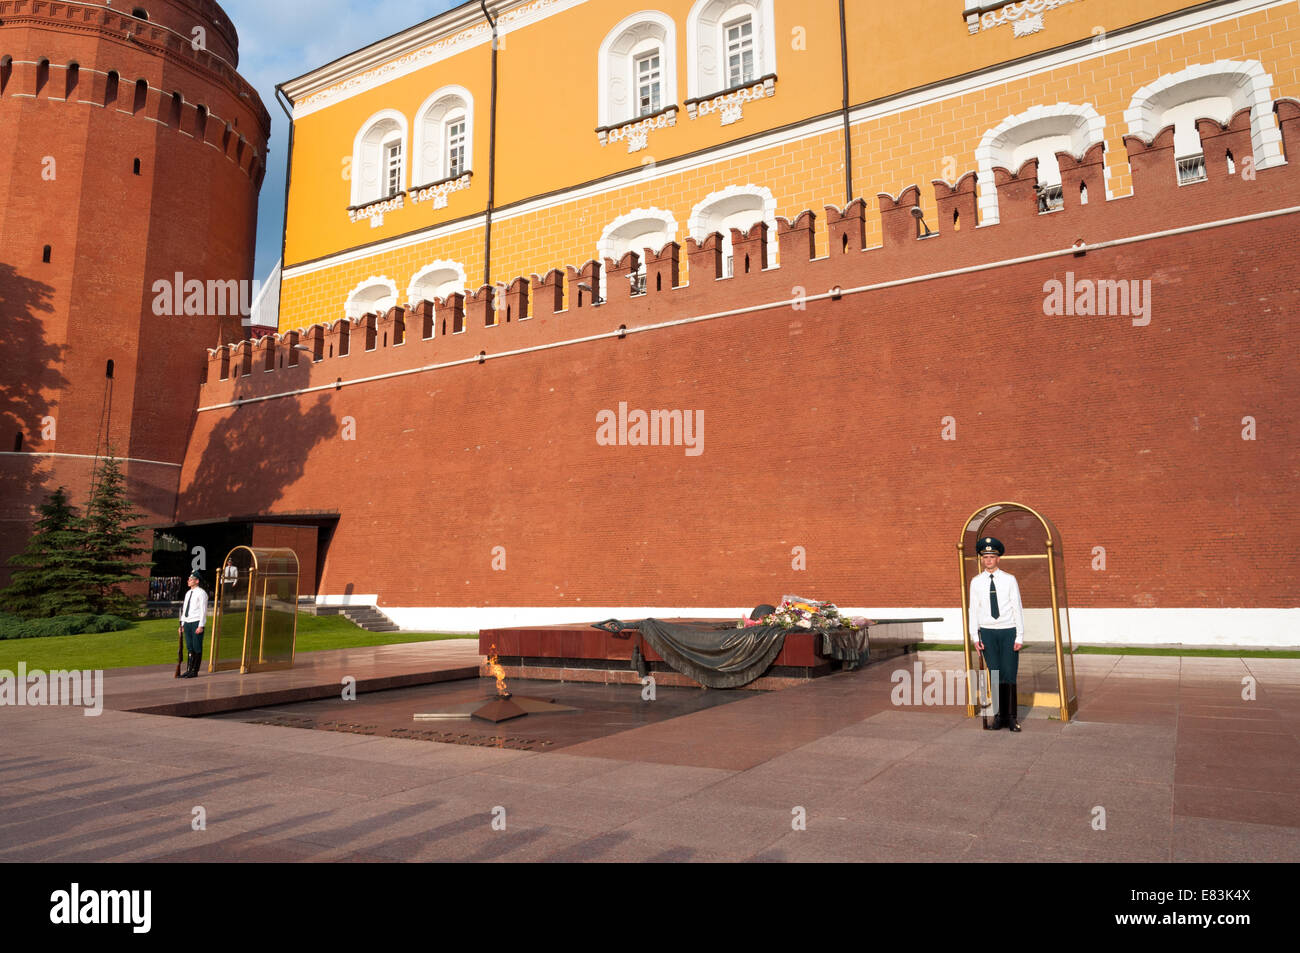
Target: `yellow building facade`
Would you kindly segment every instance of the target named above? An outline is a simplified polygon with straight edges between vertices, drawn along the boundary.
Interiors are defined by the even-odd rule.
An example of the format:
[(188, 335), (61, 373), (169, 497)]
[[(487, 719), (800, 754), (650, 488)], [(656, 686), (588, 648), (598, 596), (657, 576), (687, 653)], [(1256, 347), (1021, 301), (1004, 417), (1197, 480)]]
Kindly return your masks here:
[(999, 220), (992, 172), (1038, 158), (1043, 208), (1051, 208), (1058, 150), (1080, 155), (1092, 142), (1106, 142), (1106, 194), (1097, 201), (1131, 194), (1124, 135), (1151, 136), (1173, 124), (1180, 182), (1199, 180), (1197, 117), (1227, 118), (1251, 108), (1253, 156), (1235, 158), (1243, 173), (1286, 161), (1271, 107), (1275, 98), (1300, 95), (1300, 7), (1275, 0), (1034, 0), (980, 3), (975, 0), (656, 0), (490, 0), (468, 3), (281, 85), (293, 116), (279, 327), (283, 330), (328, 322), (572, 265), (767, 221), (775, 259), (775, 218), (865, 199), (868, 246), (880, 242), (875, 196), (920, 184), (926, 221), (938, 229), (975, 223), (938, 223), (930, 181), (978, 173), (980, 226)]

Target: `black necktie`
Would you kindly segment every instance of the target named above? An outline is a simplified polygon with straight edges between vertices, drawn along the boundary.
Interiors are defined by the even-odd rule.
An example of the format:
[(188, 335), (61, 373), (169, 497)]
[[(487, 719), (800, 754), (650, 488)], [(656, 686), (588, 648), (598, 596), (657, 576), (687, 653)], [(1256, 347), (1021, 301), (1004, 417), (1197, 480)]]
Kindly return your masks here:
[(993, 574), (990, 573), (990, 587), (989, 591), (990, 605), (990, 610), (993, 618), (996, 619), (1000, 616), (997, 593), (994, 582)]

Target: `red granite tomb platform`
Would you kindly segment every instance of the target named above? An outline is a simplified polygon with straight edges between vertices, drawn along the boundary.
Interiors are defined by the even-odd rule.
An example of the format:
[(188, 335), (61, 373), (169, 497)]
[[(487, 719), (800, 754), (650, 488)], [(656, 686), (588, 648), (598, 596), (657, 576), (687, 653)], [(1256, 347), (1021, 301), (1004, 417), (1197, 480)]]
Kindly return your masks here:
[[(621, 684), (640, 684), (641, 678), (631, 665), (632, 647), (638, 643), (658, 686), (701, 687), (694, 679), (675, 671), (633, 630), (617, 636), (586, 623), (483, 629), (479, 636), (479, 651), (486, 657), (496, 654), (507, 678), (517, 678)], [(742, 687), (754, 690), (779, 690), (842, 670), (844, 662), (821, 655), (821, 636), (815, 632), (793, 631), (787, 634), (781, 651), (762, 677)], [(873, 626), (868, 633), (872, 662), (906, 653), (922, 637), (920, 621), (905, 620)], [(667, 622), (720, 623), (718, 619), (668, 619)], [(484, 662), (482, 674), (491, 675)]]

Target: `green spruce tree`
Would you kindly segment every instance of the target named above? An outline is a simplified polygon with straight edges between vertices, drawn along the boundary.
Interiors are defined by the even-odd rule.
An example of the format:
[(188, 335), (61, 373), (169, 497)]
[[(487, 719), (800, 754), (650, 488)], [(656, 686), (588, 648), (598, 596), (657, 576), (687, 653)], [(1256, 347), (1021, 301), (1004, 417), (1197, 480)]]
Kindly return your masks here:
[(119, 464), (111, 447), (103, 460), (84, 521), (91, 590), (90, 597), (96, 612), (116, 614), (128, 619), (137, 616), (143, 607), (143, 593), (133, 595), (127, 592), (128, 584), (142, 582), (140, 570), (146, 570), (154, 564), (147, 558), (152, 548), (142, 543), (139, 522), (142, 517), (129, 500)]
[(40, 508), (41, 517), (35, 525), (35, 531), (23, 552), (10, 558), (9, 565), (14, 569), (10, 586), (0, 593), (0, 608), (26, 618), (38, 618), (93, 611), (92, 590), (92, 574), (89, 567), (83, 521), (69, 502), (64, 488), (60, 486), (48, 496)]

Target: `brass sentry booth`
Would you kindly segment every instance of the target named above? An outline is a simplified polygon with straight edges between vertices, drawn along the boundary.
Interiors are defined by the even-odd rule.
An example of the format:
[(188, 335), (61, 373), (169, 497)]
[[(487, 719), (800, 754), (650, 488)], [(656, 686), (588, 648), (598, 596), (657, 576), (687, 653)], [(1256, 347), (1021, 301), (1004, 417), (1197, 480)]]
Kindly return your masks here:
[(239, 545), (228, 554), (218, 577), (209, 672), (238, 669), (243, 673), (292, 668), (295, 655), (299, 573), (299, 563), (295, 551), (285, 548), (253, 548)]
[[(1007, 547), (999, 567), (1017, 578), (1024, 608), (1025, 631), (1017, 684), (1019, 699), (1036, 707), (1058, 708), (1061, 721), (1067, 721), (1078, 710), (1061, 537), (1051, 521), (1034, 510), (1019, 503), (1001, 502), (982, 507), (967, 520), (957, 545), (960, 566), (964, 650), (967, 673), (973, 672), (977, 654), (969, 634), (969, 594), (971, 581), (982, 569), (975, 545), (980, 538), (993, 535)], [(1054, 658), (1049, 659), (1037, 648), (1050, 640), (1054, 645)], [(967, 715), (973, 717), (977, 712), (973, 692), (968, 694)]]

